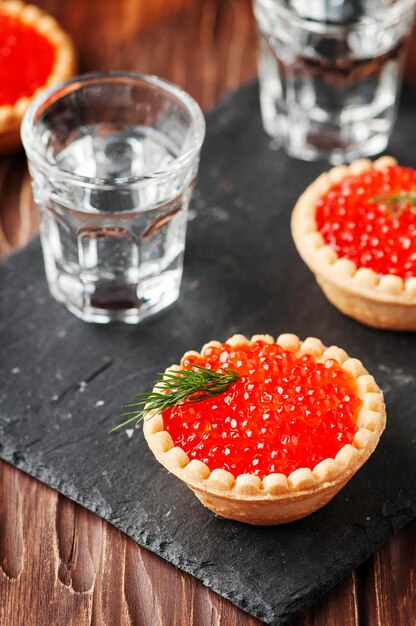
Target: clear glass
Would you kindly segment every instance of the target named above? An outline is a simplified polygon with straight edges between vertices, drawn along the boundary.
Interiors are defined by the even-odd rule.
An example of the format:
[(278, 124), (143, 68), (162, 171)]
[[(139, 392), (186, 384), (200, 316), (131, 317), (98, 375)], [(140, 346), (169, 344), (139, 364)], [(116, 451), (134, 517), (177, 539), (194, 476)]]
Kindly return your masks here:
[(253, 0), (258, 27), (260, 97), (264, 129), (273, 137), (281, 141), (290, 155), (307, 160), (322, 159), (336, 164), (350, 161), (361, 156), (369, 156), (385, 150), (395, 118), (397, 95), (401, 80), (406, 44), (414, 16), (415, 0)]
[(198, 168), (199, 154), (205, 131), (204, 119), (200, 108), (190, 96), (177, 87), (156, 77), (112, 72), (81, 76), (45, 93), (31, 105), (23, 121), (22, 138), (28, 159), (34, 195), (40, 214), (40, 231), (47, 278), (51, 294), (84, 321), (105, 323), (113, 321), (136, 323), (168, 306), (178, 298), (182, 274), (188, 207)]

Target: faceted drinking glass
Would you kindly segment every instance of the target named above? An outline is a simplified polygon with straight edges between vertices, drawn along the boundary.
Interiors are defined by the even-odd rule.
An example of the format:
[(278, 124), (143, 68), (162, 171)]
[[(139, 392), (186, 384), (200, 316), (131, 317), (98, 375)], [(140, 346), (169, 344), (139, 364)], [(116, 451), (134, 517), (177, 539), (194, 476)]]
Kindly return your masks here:
[(260, 97), (264, 128), (273, 137), (281, 141), (290, 155), (307, 160), (322, 159), (336, 164), (381, 152), (385, 149), (395, 117), (397, 94), (401, 81), (406, 45), (414, 17), (415, 0), (254, 0), (254, 8), (258, 26)]
[(198, 168), (200, 148), (205, 134), (205, 122), (200, 108), (190, 96), (179, 88), (157, 77), (111, 72), (80, 76), (52, 90), (47, 91), (32, 103), (23, 121), (22, 138), (28, 159), (35, 201), (40, 211), (40, 231), (47, 278), (51, 294), (84, 321), (105, 323), (113, 321), (136, 323), (171, 304), (178, 298), (182, 274), (188, 207)]

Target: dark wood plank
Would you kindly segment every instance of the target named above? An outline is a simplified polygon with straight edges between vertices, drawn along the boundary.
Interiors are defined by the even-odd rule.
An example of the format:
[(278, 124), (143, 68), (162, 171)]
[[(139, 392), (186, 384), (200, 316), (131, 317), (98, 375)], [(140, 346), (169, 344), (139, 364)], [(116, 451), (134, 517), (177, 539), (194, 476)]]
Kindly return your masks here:
[(103, 520), (5, 463), (0, 463), (0, 520), (1, 528), (0, 551), (0, 624), (10, 626), (50, 625), (63, 626), (105, 625), (112, 626), (163, 626), (208, 625), (237, 626), (242, 623), (253, 626), (259, 623), (205, 587), (189, 575), (137, 545)]
[[(86, 625), (133, 626), (254, 626), (259, 623), (205, 587), (193, 578), (138, 546), (104, 521), (5, 463), (0, 463), (0, 624), (10, 626), (82, 626)], [(254, 75), (256, 63), (255, 38), (250, 0), (151, 0), (104, 0), (97, 2), (43, 0), (36, 3), (56, 16), (73, 35), (80, 53), (80, 66), (83, 71), (102, 69), (126, 69), (159, 74), (183, 86), (207, 109), (221, 96)], [(398, 535), (372, 559), (348, 577), (297, 621), (297, 626), (409, 626), (416, 614), (415, 568), (416, 526), (414, 522)], [(37, 220), (30, 194), (30, 187), (23, 154), (0, 160), (0, 256), (25, 243), (37, 230)], [(170, 17), (165, 14), (178, 11), (186, 4), (186, 11)]]
[(416, 85), (416, 20), (415, 22), (412, 33), (410, 38), (405, 69), (405, 80), (412, 85)]
[(362, 594), (368, 599), (367, 612), (369, 626), (373, 623), (383, 625), (406, 626), (416, 624), (416, 577), (415, 573), (416, 553), (416, 520), (414, 520), (396, 535), (374, 555), (374, 558), (362, 567)]
[[(340, 583), (325, 596), (317, 602), (298, 620), (294, 626), (340, 626), (343, 624), (350, 626), (363, 626), (359, 618), (357, 591), (358, 589), (357, 582), (358, 572), (353, 572)], [(340, 619), (345, 619), (344, 623)]]

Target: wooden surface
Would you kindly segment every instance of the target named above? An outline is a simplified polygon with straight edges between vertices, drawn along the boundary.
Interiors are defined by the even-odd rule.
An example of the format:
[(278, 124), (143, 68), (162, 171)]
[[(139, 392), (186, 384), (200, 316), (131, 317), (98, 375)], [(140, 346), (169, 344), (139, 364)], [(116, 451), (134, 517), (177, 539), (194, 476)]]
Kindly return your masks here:
[[(0, 626), (7, 626), (243, 626), (257, 626), (258, 622), (212, 592), (197, 581), (136, 544), (101, 519), (5, 463), (0, 463)], [(166, 11), (167, 0), (89, 0), (43, 0), (36, 3), (56, 16), (73, 36), (79, 49), (82, 70), (111, 69), (128, 69), (159, 74), (183, 86), (207, 109), (223, 94), (255, 74), (255, 38), (249, 0), (177, 0), (169, 6), (190, 5), (181, 13), (155, 25), (156, 16)], [(298, 620), (296, 626), (413, 626), (416, 622), (416, 522), (412, 522), (360, 568), (356, 570)], [(0, 254), (5, 254), (25, 243), (38, 229), (23, 154), (0, 159)]]

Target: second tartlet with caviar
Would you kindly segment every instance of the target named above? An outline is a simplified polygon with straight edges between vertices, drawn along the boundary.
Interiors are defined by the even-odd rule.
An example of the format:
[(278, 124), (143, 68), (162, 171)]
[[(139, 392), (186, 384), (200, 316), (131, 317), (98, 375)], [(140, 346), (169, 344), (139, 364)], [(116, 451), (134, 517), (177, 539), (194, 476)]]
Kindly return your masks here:
[(20, 124), (31, 100), (43, 90), (69, 78), (74, 74), (76, 67), (76, 56), (74, 46), (70, 38), (52, 17), (36, 6), (16, 0), (7, 0), (0, 3), (0, 153), (11, 151), (20, 146)]
[(292, 234), (299, 253), (313, 273), (328, 299), (344, 313), (370, 326), (395, 330), (416, 330), (416, 170), (399, 166), (393, 157), (383, 157), (373, 162), (364, 158), (347, 166), (336, 167), (318, 177), (299, 198), (292, 215)]
[(187, 352), (179, 365), (167, 369), (168, 377), (186, 371), (206, 369), (234, 376), (222, 392), (202, 400), (196, 396), (162, 411), (148, 411), (144, 416), (144, 434), (149, 446), (160, 463), (188, 485), (204, 505), (221, 516), (251, 524), (274, 525), (292, 521), (303, 517), (324, 506), (358, 470), (373, 452), (385, 427), (385, 410), (382, 392), (360, 362), (334, 346), (327, 348), (315, 337), (301, 342), (296, 335), (282, 334), (276, 341), (268, 335), (253, 336), (251, 340), (237, 334), (224, 343), (214, 341), (206, 344), (200, 352)]

